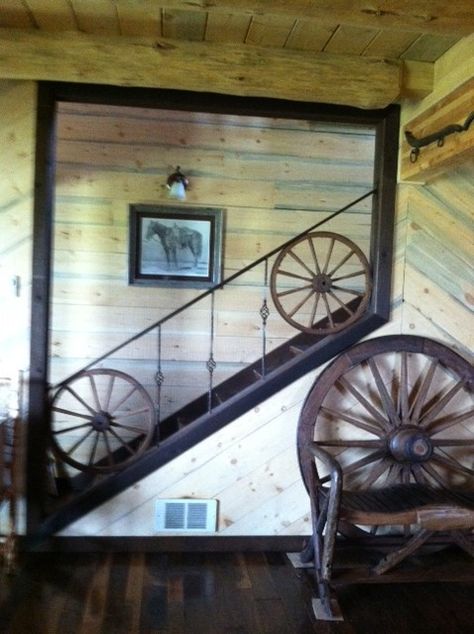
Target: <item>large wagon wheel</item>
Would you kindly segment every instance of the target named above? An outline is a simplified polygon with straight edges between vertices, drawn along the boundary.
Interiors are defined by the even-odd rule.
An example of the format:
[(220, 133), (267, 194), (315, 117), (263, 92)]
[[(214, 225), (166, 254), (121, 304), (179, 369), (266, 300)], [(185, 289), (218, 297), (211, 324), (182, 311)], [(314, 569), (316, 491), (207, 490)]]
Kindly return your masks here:
[(144, 387), (137, 381), (123, 372), (107, 369), (95, 369), (82, 372), (60, 387), (52, 400), (51, 433), (51, 441), (53, 450), (56, 456), (67, 464), (79, 470), (103, 473), (120, 469), (137, 459), (149, 446), (155, 434), (155, 408), (153, 402)]
[[(402, 483), (416, 483), (436, 488), (474, 488), (473, 456), (474, 452), (474, 411), (473, 396), (474, 376), (472, 366), (458, 354), (443, 345), (422, 337), (401, 335), (376, 338), (357, 345), (340, 356), (321, 373), (310, 392), (302, 410), (298, 431), (298, 449), (301, 471), (307, 490), (311, 481), (312, 460), (304, 447), (313, 440), (336, 458), (343, 470), (344, 489), (359, 491)], [(317, 477), (322, 485), (329, 479), (323, 467), (316, 463)]]
[(372, 285), (369, 264), (364, 254), (358, 246), (343, 236), (330, 232), (312, 232), (298, 239), (283, 249), (276, 258), (271, 275), (271, 294), (277, 310), (286, 321), (299, 330), (314, 334), (330, 334), (341, 330), (356, 321), (364, 312), (370, 299)]

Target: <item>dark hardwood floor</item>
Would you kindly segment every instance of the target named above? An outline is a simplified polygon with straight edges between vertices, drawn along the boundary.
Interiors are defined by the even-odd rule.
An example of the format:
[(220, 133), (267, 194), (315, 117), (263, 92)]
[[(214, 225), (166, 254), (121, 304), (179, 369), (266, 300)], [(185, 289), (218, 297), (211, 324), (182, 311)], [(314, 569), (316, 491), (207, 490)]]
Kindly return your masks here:
[(352, 585), (339, 587), (338, 596), (345, 622), (315, 622), (311, 606), (311, 571), (303, 569), (294, 569), (283, 552), (226, 553), (31, 553), (23, 557), (16, 574), (9, 578), (0, 570), (0, 631), (4, 634), (133, 634), (137, 633), (190, 634), (288, 634), (321, 633), (402, 634), (406, 633), (455, 634), (474, 631), (474, 576), (462, 582)]

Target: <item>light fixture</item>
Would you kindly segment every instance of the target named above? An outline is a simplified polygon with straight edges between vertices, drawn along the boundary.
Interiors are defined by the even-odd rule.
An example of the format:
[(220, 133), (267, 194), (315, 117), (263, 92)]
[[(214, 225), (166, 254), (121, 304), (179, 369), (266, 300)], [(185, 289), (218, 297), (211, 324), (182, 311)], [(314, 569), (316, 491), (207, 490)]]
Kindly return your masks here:
[(176, 171), (169, 176), (167, 180), (167, 187), (169, 190), (169, 197), (180, 200), (185, 200), (186, 196), (186, 191), (189, 185), (189, 181), (185, 175), (180, 171), (180, 166), (177, 166)]

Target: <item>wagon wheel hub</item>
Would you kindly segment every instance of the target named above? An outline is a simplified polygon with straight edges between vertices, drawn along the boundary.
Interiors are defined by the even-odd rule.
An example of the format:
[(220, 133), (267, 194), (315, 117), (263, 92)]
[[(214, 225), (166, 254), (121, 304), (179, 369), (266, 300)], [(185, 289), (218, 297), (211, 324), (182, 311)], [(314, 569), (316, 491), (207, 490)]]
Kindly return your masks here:
[(417, 427), (411, 426), (407, 426), (396, 431), (389, 441), (389, 448), (392, 455), (398, 462), (423, 462), (427, 460), (432, 456), (433, 448), (430, 438), (424, 431)]
[(91, 424), (96, 431), (104, 431), (109, 429), (112, 424), (113, 418), (108, 412), (104, 411), (100, 411), (95, 414), (91, 420)]
[(329, 275), (323, 273), (319, 273), (313, 278), (312, 282), (313, 290), (319, 293), (323, 292), (327, 292), (331, 289), (332, 285), (332, 281)]

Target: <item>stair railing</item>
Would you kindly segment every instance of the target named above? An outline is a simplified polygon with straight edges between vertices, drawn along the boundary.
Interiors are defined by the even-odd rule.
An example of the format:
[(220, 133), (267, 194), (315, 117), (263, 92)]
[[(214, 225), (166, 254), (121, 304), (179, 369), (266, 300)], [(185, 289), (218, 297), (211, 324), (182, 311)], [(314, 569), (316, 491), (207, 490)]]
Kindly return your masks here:
[[(268, 361), (271, 356), (271, 348), (280, 354), (268, 332), (270, 311), (268, 299), (270, 266), (272, 258), (312, 232), (376, 193), (374, 188), (294, 237), (268, 252), (240, 270), (192, 299), (88, 363), (67, 377), (51, 386), (54, 412), (73, 417), (74, 424), (65, 424), (57, 431), (51, 431), (57, 442), (67, 439), (68, 433), (78, 434), (77, 439), (70, 440), (68, 448), (63, 451), (62, 458), (75, 468), (97, 470), (97, 439), (102, 433), (106, 446), (105, 457), (101, 457), (104, 471), (113, 470), (116, 450), (109, 445), (108, 437), (116, 443), (125, 464), (129, 458), (128, 451), (132, 454), (142, 449), (131, 449), (134, 440), (125, 440), (118, 434), (131, 429), (127, 423), (114, 427), (113, 417), (107, 413), (113, 387), (124, 377), (120, 370), (109, 368), (105, 369), (98, 365), (130, 346), (128, 352), (122, 352), (122, 357), (112, 359), (112, 366), (122, 367), (128, 364), (130, 359), (139, 360), (140, 365), (134, 366), (138, 378), (129, 376), (130, 381), (116, 401), (115, 408), (119, 410), (132, 393), (145, 393), (145, 401), (154, 392), (152, 417), (157, 426), (188, 404), (197, 402), (210, 412), (229, 397), (218, 393), (225, 389), (225, 373), (244, 375), (250, 366), (252, 378), (243, 377), (244, 388), (256, 380), (265, 378), (272, 370)], [(261, 331), (261, 343), (259, 352), (235, 349), (242, 358), (235, 361), (224, 358), (221, 367), (221, 381), (215, 380), (219, 352), (216, 348), (216, 323), (220, 315), (216, 305), (221, 299), (216, 293), (238, 281), (241, 289), (248, 287), (253, 299), (253, 290), (260, 289), (259, 326), (251, 328)], [(197, 365), (192, 358), (198, 354), (189, 348), (185, 351), (187, 356), (181, 360), (194, 364), (190, 370), (191, 382), (187, 385), (183, 375), (189, 367), (181, 365), (176, 372), (177, 382), (175, 386), (167, 381), (167, 367), (171, 372), (181, 361), (171, 358), (170, 351), (181, 346), (179, 338), (170, 344), (173, 334), (164, 334), (164, 327), (197, 304), (205, 305), (206, 299), (209, 303), (206, 311), (208, 318), (208, 351), (206, 360), (201, 356), (207, 353), (200, 351)], [(89, 371), (90, 405), (75, 390), (73, 382)], [(68, 395), (82, 411), (75, 413), (68, 406), (55, 405), (54, 397), (62, 391)], [(277, 332), (284, 332), (281, 341), (286, 341), (296, 334), (293, 328), (284, 323), (283, 318)], [(100, 395), (97, 381), (99, 372), (109, 373), (109, 378), (102, 387)], [(70, 458), (78, 451), (82, 451), (83, 446), (86, 456), (82, 464)], [(256, 284), (254, 273), (259, 266), (263, 267), (263, 281)], [(207, 378), (196, 377), (195, 366), (207, 371)], [(163, 354), (165, 335), (168, 345), (166, 359)], [(243, 279), (246, 274), (251, 274), (252, 278), (250, 284)], [(138, 435), (138, 445), (148, 431)], [(183, 330), (179, 323), (175, 330), (179, 335)], [(142, 410), (140, 405), (131, 414), (137, 414)], [(339, 310), (351, 310), (340, 303)], [(138, 340), (153, 335), (134, 346)], [(93, 446), (85, 451), (87, 441)], [(170, 385), (166, 393), (163, 387)], [(224, 349), (220, 343), (220, 353)], [(227, 349), (224, 356), (229, 357)]]

